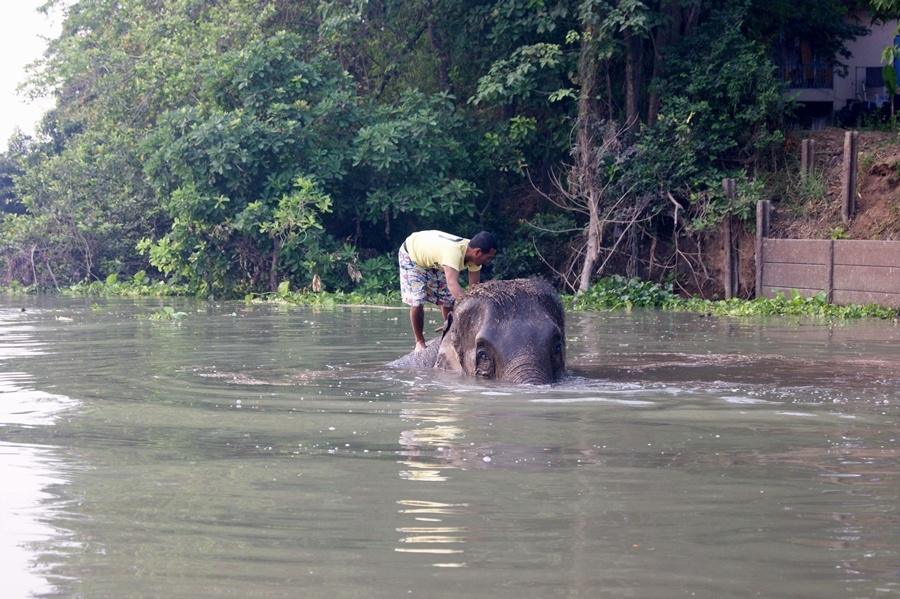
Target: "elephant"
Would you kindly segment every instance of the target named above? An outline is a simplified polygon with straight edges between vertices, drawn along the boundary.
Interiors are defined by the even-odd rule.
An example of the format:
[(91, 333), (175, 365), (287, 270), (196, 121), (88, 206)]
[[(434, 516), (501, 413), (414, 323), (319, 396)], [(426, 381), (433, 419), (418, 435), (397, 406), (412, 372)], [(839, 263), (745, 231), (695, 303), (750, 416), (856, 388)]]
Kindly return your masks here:
[(436, 369), (507, 382), (527, 384), (548, 384), (559, 380), (565, 369), (565, 339), (564, 310), (558, 294), (550, 284), (540, 279), (490, 280), (475, 286), (457, 304), (445, 323), (440, 336), (430, 340), (423, 351), (414, 351), (388, 365), (392, 367), (410, 369)]

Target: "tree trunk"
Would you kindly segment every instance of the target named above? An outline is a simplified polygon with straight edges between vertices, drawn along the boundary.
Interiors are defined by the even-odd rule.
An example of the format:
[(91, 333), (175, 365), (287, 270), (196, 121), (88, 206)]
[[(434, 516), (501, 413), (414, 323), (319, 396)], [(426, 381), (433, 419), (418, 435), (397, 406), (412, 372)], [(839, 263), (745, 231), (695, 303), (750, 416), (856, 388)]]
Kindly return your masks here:
[(445, 48), (445, 44), (440, 31), (436, 29), (435, 25), (433, 21), (429, 21), (428, 28), (429, 39), (432, 47), (439, 60), (439, 67), (437, 71), (438, 80), (442, 90), (453, 93), (450, 76), (451, 62), (450, 58)]
[(269, 290), (274, 293), (278, 287), (277, 273), (278, 274), (277, 268), (279, 260), (282, 243), (279, 238), (275, 238), (270, 267), (269, 276)]
[(664, 58), (663, 54), (666, 47), (673, 42), (679, 27), (680, 8), (670, 4), (665, 6), (665, 18), (657, 30), (654, 43), (654, 59), (649, 93), (647, 121), (648, 126), (652, 127), (657, 120), (660, 106), (659, 90), (655, 87), (663, 72)]
[(631, 136), (636, 132), (640, 117), (639, 107), (640, 89), (642, 47), (642, 38), (630, 32), (625, 35), (626, 53), (625, 78), (626, 90), (626, 127)]
[(587, 248), (581, 272), (577, 293), (581, 294), (589, 288), (592, 274), (600, 251), (600, 220), (599, 207), (601, 195), (595, 184), (594, 163), (593, 159), (594, 135), (597, 109), (595, 100), (597, 85), (597, 54), (594, 45), (595, 25), (588, 23), (585, 27), (578, 63), (578, 77), (580, 88), (576, 126), (576, 136), (574, 176), (575, 193), (585, 199), (589, 213), (589, 221), (587, 229)]
[(587, 247), (586, 246), (585, 256), (580, 275), (578, 288), (576, 294), (580, 295), (586, 292), (590, 287), (592, 276), (598, 260), (600, 252), (600, 229), (599, 200), (593, 193), (588, 197), (589, 217)]
[(640, 235), (638, 226), (636, 224), (631, 226), (628, 232), (628, 250), (629, 258), (626, 267), (626, 275), (630, 278), (640, 278), (639, 249), (640, 243)]
[(607, 112), (607, 119), (613, 120), (614, 116), (613, 91), (610, 69), (610, 60), (604, 60), (605, 73)]

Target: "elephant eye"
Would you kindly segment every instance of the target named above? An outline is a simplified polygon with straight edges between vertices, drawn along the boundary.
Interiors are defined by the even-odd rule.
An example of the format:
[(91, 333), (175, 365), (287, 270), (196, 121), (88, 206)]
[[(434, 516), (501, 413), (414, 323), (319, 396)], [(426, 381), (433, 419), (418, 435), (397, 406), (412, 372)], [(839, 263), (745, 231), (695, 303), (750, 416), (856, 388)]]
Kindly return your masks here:
[(563, 349), (562, 342), (558, 340), (555, 344), (553, 349), (554, 353), (558, 354), (562, 353)]
[(476, 352), (475, 359), (475, 372), (476, 376), (489, 377), (493, 376), (494, 365), (489, 352), (485, 348), (479, 347)]

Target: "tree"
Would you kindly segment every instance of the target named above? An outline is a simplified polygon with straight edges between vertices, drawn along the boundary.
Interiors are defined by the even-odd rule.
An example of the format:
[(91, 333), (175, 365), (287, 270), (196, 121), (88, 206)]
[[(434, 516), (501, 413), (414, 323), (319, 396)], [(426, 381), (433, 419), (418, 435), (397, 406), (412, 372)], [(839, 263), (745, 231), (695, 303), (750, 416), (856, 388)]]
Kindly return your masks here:
[[(155, 266), (165, 273), (176, 275), (200, 294), (226, 294), (234, 290), (251, 292), (266, 284), (271, 292), (283, 275), (299, 285), (322, 273), (302, 268), (309, 261), (298, 246), (293, 254), (284, 253), (285, 236), (300, 225), (288, 218), (300, 205), (306, 215), (319, 215), (332, 206), (312, 197), (312, 186), (331, 187), (342, 178), (348, 166), (357, 107), (350, 79), (335, 63), (323, 59), (301, 60), (302, 39), (290, 33), (280, 33), (228, 52), (207, 65), (197, 105), (166, 112), (142, 145), (147, 156), (145, 170), (172, 221), (172, 228), (153, 245), (143, 244)], [(320, 227), (318, 221), (301, 226), (304, 231)]]

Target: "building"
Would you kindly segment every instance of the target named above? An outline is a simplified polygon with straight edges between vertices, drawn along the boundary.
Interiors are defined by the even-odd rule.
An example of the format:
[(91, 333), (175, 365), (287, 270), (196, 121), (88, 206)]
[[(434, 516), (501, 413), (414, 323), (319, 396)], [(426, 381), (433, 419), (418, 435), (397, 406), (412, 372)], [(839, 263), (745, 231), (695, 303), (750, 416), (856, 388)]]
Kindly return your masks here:
[[(883, 78), (882, 55), (884, 48), (894, 43), (900, 43), (897, 21), (870, 24), (870, 18), (865, 13), (854, 15), (856, 20), (867, 25), (870, 30), (868, 34), (847, 42), (845, 47), (852, 55), (844, 61), (845, 67), (834, 67), (831, 57), (816, 56), (807, 42), (797, 39), (782, 48), (780, 60), (782, 77), (787, 86), (786, 95), (798, 103), (796, 114), (801, 125), (815, 129), (829, 124), (834, 121), (858, 121), (862, 114), (871, 114), (888, 105), (888, 94)], [(900, 70), (900, 64), (895, 64), (895, 69)]]

